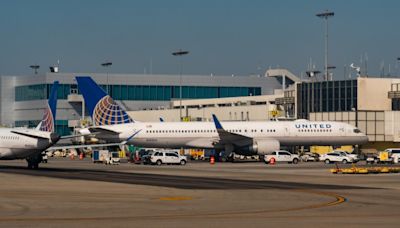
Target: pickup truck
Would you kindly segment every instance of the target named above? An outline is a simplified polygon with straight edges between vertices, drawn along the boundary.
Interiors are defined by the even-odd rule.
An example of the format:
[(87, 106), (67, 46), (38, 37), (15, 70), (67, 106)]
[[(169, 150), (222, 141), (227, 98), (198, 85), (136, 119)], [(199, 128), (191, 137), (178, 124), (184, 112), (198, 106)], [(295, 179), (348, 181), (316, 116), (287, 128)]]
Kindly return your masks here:
[(300, 161), (300, 157), (297, 155), (284, 150), (277, 150), (279, 151), (275, 151), (264, 156), (264, 162), (267, 164), (269, 164), (273, 158), (275, 161), (276, 162), (286, 162), (296, 164)]

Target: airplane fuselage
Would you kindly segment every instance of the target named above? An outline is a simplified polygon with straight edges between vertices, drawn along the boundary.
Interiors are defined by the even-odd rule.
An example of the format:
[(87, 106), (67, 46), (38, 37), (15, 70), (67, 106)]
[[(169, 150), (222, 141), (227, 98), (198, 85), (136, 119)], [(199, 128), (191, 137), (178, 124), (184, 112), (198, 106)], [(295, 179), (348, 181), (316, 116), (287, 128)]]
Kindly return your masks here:
[(0, 159), (2, 160), (23, 159), (28, 157), (34, 154), (39, 153), (43, 151), (52, 145), (50, 137), (50, 133), (46, 132), (41, 132), (30, 129), (23, 130), (32, 133), (37, 133), (43, 136), (49, 135), (49, 139), (41, 138), (34, 138), (27, 136), (19, 134), (13, 133), (16, 129), (4, 128), (0, 128)]
[[(354, 127), (348, 124), (339, 122), (315, 122), (305, 121), (277, 122), (273, 121), (261, 122), (248, 121), (250, 122), (222, 122), (223, 129), (230, 133), (241, 135), (251, 138), (255, 141), (272, 140), (277, 140), (281, 146), (292, 146), (296, 145), (300, 146), (313, 145), (348, 145), (365, 144), (368, 140), (367, 136)], [(218, 147), (219, 135), (213, 122), (136, 122), (127, 124), (101, 126), (101, 128), (121, 133), (116, 135), (98, 135), (102, 138), (113, 142), (123, 141), (131, 138), (127, 143), (137, 146), (148, 147), (177, 148), (208, 148), (223, 149)]]

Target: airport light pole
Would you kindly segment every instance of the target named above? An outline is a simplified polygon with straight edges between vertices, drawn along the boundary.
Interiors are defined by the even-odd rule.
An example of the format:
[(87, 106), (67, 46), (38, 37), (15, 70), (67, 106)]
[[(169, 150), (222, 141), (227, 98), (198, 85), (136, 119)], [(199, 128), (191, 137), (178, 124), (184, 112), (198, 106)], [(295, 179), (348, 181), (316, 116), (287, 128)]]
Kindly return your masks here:
[(111, 94), (109, 92), (109, 82), (108, 71), (108, 67), (112, 66), (112, 62), (105, 62), (100, 65), (106, 68), (106, 82), (107, 80), (106, 84), (107, 84), (106, 86), (107, 94), (111, 96)]
[(399, 67), (400, 57), (397, 57), (397, 73), (398, 75), (396, 76), (400, 76), (399, 71), (400, 73)]
[(325, 12), (316, 14), (316, 16), (320, 18), (325, 19), (325, 55), (325, 81), (328, 81), (329, 76), (328, 61), (328, 18), (334, 16), (334, 12), (333, 12), (326, 10)]
[(33, 69), (34, 71), (35, 76), (38, 72), (38, 69), (41, 67), (38, 65), (30, 65), (29, 67)]
[(179, 102), (180, 108), (179, 106), (180, 112), (180, 121), (182, 121), (182, 63), (181, 56), (189, 54), (189, 51), (184, 51), (180, 49), (177, 51), (172, 53), (172, 55), (180, 57), (179, 58), (179, 68), (180, 80), (179, 78), (180, 90)]

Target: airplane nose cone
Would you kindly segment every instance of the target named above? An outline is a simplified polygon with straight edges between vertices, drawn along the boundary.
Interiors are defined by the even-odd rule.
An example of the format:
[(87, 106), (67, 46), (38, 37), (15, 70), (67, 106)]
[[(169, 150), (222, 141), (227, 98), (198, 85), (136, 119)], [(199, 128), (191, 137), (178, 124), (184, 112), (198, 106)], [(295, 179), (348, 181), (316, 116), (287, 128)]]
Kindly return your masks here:
[(52, 143), (54, 143), (58, 142), (61, 136), (59, 134), (55, 133), (51, 133), (50, 138)]

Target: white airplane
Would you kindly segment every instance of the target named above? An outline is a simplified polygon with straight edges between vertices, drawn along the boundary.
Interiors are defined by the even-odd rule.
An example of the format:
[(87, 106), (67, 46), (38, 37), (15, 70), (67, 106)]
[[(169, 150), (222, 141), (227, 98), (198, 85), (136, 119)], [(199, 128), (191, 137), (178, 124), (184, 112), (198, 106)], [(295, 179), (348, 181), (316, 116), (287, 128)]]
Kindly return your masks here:
[(155, 148), (196, 148), (215, 149), (219, 151), (225, 151), (225, 157), (233, 152), (244, 155), (252, 155), (256, 154), (263, 155), (278, 149), (282, 146), (323, 145), (360, 145), (368, 142), (368, 137), (358, 129), (346, 123), (336, 122), (313, 122), (306, 120), (289, 121), (279, 122), (272, 121), (220, 122), (214, 114), (212, 122), (135, 122), (128, 115), (112, 98), (89, 77), (76, 77), (79, 89), (84, 97), (85, 103), (90, 113), (94, 126), (84, 130), (82, 133), (96, 133), (96, 137), (111, 142), (124, 142), (137, 146)]
[(38, 168), (40, 162), (42, 159), (41, 151), (42, 152), (57, 142), (60, 138), (59, 134), (54, 133), (54, 122), (56, 114), (57, 100), (57, 90), (59, 83), (57, 80), (52, 87), (47, 107), (44, 112), (43, 119), (35, 129), (21, 128), (0, 128), (0, 160), (26, 159), (28, 163), (28, 168)]

